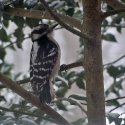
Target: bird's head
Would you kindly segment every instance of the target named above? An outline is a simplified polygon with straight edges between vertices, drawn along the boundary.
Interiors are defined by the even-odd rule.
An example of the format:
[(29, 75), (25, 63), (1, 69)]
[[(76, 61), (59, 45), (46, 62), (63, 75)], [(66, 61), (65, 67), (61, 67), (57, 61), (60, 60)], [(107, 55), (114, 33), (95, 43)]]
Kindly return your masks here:
[(41, 24), (33, 28), (32, 32), (31, 33), (31, 38), (33, 42), (38, 40), (44, 36), (45, 36), (52, 32), (53, 30), (58, 24), (56, 24), (51, 27), (48, 26), (50, 25), (45, 24)]

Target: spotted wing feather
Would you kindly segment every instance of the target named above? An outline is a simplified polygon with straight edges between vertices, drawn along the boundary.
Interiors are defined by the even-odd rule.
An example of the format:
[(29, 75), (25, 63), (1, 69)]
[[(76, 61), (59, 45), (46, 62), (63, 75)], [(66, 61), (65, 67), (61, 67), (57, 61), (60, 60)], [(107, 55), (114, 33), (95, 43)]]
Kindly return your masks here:
[(34, 55), (34, 52), (33, 47), (31, 51), (32, 55), (31, 53), (30, 68), (30, 75), (31, 83), (34, 93), (39, 97), (41, 102), (44, 103), (50, 103), (52, 99), (50, 91), (50, 79), (52, 71), (57, 60), (58, 53), (58, 49), (55, 45), (49, 44), (50, 45), (46, 45), (48, 46), (44, 48), (43, 47), (39, 47), (38, 52), (37, 50), (37, 55), (33, 63), (32, 59)]

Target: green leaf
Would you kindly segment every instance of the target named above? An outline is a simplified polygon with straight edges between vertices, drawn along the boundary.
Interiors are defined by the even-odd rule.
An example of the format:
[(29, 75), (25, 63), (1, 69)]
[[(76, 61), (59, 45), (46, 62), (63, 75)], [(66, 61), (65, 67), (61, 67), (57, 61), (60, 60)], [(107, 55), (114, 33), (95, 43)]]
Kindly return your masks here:
[(119, 102), (116, 100), (110, 100), (112, 101), (107, 101), (107, 104), (105, 105), (110, 106), (114, 106), (112, 105), (116, 106), (119, 106)]
[(64, 96), (68, 90), (68, 88), (64, 87), (59, 87), (57, 92), (56, 90), (56, 93), (57, 97), (64, 97)]
[(84, 84), (85, 74), (83, 70), (82, 72), (76, 73), (77, 78), (75, 80), (76, 84), (80, 89), (84, 89), (85, 91), (85, 82)]
[(70, 16), (73, 16), (75, 9), (73, 8), (68, 8), (68, 10), (66, 10), (66, 14)]
[(106, 20), (104, 20), (103, 23), (104, 27), (108, 25), (108, 21)]
[(0, 40), (6, 42), (8, 42), (10, 40), (9, 37), (6, 32), (5, 29), (1, 28), (3, 29), (0, 29)]
[(120, 34), (122, 29), (119, 25), (119, 27), (116, 27), (116, 29)]
[(0, 48), (0, 59), (3, 60), (4, 60), (6, 53), (5, 49), (1, 47)]
[(115, 125), (121, 125), (122, 120), (123, 119), (118, 117), (121, 116), (117, 113), (109, 113), (107, 116), (109, 120), (110, 123), (115, 122)]
[(32, 28), (37, 25), (39, 24), (40, 20), (33, 19), (27, 18), (26, 17), (25, 22), (28, 26)]
[(85, 84), (82, 79), (78, 78), (80, 79), (77, 79), (76, 85), (81, 89), (84, 89), (85, 91)]
[(115, 67), (116, 66), (111, 66), (107, 68), (107, 71), (111, 77), (112, 76), (114, 78), (115, 78), (119, 77), (125, 73), (125, 67), (121, 66)]
[(10, 16), (6, 14), (4, 14), (3, 17), (3, 21), (2, 21), (5, 27), (8, 28), (10, 19)]
[(120, 24), (120, 23), (122, 20), (123, 19), (119, 16), (115, 16), (117, 17), (114, 17), (112, 23), (110, 24)]
[(56, 103), (59, 109), (62, 110), (67, 111), (66, 107), (62, 102), (58, 102)]
[(19, 29), (16, 29), (14, 34), (17, 39), (15, 40), (17, 41), (16, 44), (18, 48), (22, 48), (22, 44), (24, 37), (24, 35), (22, 29), (18, 28)]
[(24, 18), (22, 17), (13, 17), (13, 21), (15, 22), (19, 29), (20, 27), (20, 29), (23, 28), (24, 24)]
[(102, 39), (107, 40), (105, 41), (117, 42), (117, 41), (114, 35), (109, 33), (108, 34), (102, 35)]
[(67, 98), (73, 98), (77, 100), (87, 101), (86, 100), (88, 99), (86, 97), (78, 95), (72, 94), (74, 95), (71, 95)]

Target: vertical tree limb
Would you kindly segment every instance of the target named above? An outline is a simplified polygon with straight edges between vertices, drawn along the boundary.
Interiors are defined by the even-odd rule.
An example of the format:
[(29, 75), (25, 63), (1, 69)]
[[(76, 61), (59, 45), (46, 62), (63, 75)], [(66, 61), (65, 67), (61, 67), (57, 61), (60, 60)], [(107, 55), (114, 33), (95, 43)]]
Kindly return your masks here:
[(105, 105), (104, 92), (103, 75), (102, 56), (102, 52), (101, 33), (101, 21), (102, 23), (101, 14), (101, 1), (99, 0), (82, 0), (83, 4), (84, 17), (83, 18), (83, 32), (87, 31), (86, 32), (88, 35), (93, 37), (93, 41), (91, 42), (85, 42), (84, 61), (84, 66), (86, 78), (86, 84), (87, 102), (87, 111), (88, 121), (88, 125), (106, 125), (105, 116)]

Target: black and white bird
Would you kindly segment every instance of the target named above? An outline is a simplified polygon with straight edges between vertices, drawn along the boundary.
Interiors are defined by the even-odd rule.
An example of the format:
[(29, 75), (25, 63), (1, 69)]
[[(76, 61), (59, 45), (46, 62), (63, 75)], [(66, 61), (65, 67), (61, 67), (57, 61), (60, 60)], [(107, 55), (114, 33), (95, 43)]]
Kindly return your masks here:
[(52, 34), (53, 29), (57, 26), (57, 24), (51, 27), (50, 27), (46, 24), (41, 24), (32, 29), (31, 38), (33, 43), (31, 51), (30, 64), (30, 75), (31, 85), (34, 92), (39, 98), (42, 104), (43, 103), (49, 104), (55, 97), (55, 92), (53, 86), (54, 81), (56, 76), (57, 75), (60, 68), (60, 48), (57, 42), (53, 39)]

